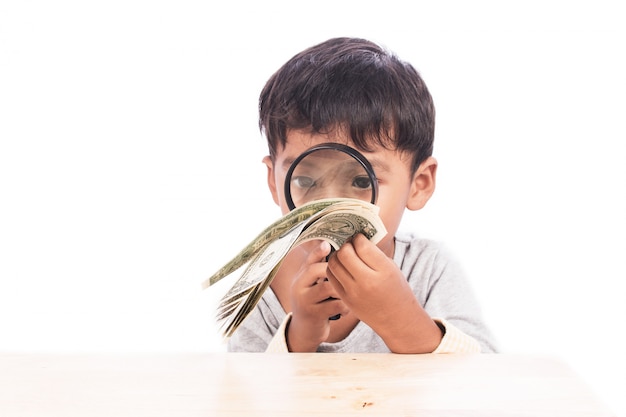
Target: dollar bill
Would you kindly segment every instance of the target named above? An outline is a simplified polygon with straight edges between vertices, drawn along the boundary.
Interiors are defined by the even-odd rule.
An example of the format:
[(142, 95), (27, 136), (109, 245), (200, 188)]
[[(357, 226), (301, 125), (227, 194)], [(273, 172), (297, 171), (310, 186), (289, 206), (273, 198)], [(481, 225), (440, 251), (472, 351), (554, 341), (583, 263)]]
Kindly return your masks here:
[(243, 249), (231, 260), (210, 277), (201, 284), (203, 288), (209, 287), (238, 269), (248, 262), (271, 242), (298, 224), (308, 219), (314, 214), (341, 200), (338, 199), (325, 199), (315, 201), (294, 210), (282, 217), (262, 231), (254, 240)]
[(376, 244), (386, 235), (385, 227), (378, 215), (378, 207), (360, 200), (350, 199), (326, 199), (312, 202), (289, 213), (268, 227), (228, 263), (202, 284), (204, 289), (247, 264), (246, 268), (230, 289), (222, 298), (218, 306), (217, 317), (225, 337), (230, 337), (237, 328), (255, 307), (263, 294), (274, 278), (283, 260), (292, 248), (307, 241), (316, 240), (327, 240), (334, 249), (338, 249), (347, 241), (359, 232)]

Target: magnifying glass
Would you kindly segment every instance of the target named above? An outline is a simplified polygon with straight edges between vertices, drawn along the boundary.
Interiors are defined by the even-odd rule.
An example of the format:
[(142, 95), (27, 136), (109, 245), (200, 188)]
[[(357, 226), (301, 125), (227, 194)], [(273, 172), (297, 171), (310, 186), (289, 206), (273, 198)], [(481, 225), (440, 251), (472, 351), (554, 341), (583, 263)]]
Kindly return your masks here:
[[(324, 143), (308, 149), (294, 160), (287, 172), (284, 185), (284, 190), (286, 202), (290, 210), (312, 201), (325, 198), (355, 198), (375, 204), (377, 199), (378, 191), (378, 183), (373, 169), (370, 163), (359, 151), (346, 145), (337, 143)], [(338, 314), (329, 318), (329, 320), (337, 320), (342, 316)]]
[(370, 163), (359, 151), (346, 145), (337, 143), (324, 143), (310, 148), (295, 159), (287, 172), (284, 185), (284, 190), (286, 202), (290, 210), (312, 201), (325, 198), (355, 198), (375, 204), (378, 192), (378, 185), (374, 171)]

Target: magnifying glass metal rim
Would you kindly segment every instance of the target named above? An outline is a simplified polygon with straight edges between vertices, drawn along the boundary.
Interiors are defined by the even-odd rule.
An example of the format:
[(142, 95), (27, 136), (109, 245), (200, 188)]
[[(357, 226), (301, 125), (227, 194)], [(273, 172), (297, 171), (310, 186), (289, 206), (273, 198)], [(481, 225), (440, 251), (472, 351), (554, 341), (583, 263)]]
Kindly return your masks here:
[(340, 143), (330, 142), (328, 143), (323, 143), (312, 147), (308, 149), (296, 158), (292, 163), (286, 175), (284, 185), (284, 192), (287, 205), (290, 210), (292, 210), (296, 208), (291, 195), (291, 179), (293, 172), (300, 161), (312, 153), (321, 150), (337, 150), (346, 153), (358, 162), (365, 170), (372, 183), (372, 194), (371, 203), (375, 204), (377, 200), (378, 189), (378, 185), (375, 173), (369, 161), (357, 150), (351, 147)]

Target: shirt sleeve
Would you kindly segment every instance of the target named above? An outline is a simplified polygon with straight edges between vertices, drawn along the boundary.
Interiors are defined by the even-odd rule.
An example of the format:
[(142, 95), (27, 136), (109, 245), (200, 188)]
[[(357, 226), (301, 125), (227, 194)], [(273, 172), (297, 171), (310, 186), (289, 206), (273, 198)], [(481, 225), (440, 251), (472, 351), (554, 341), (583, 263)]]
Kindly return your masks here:
[(444, 331), (444, 335), (439, 345), (432, 353), (438, 354), (453, 353), (481, 353), (481, 345), (476, 339), (464, 333), (444, 319), (435, 318), (434, 320), (440, 328)]
[(286, 339), (286, 330), (292, 316), (292, 313), (288, 313), (282, 322), (268, 346), (266, 350), (267, 353), (289, 353), (289, 350)]

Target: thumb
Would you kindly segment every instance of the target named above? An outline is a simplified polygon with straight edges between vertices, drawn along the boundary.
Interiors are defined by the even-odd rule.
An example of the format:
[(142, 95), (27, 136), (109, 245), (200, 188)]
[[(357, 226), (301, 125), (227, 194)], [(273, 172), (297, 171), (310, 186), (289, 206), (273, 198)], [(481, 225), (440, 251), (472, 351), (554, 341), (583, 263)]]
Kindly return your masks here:
[(325, 261), (327, 256), (331, 253), (331, 245), (326, 241), (322, 241), (309, 253), (308, 260), (307, 258), (308, 263), (313, 263)]

